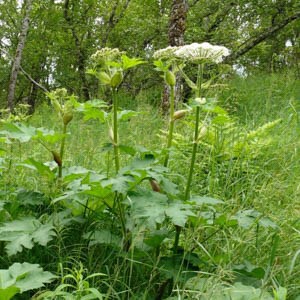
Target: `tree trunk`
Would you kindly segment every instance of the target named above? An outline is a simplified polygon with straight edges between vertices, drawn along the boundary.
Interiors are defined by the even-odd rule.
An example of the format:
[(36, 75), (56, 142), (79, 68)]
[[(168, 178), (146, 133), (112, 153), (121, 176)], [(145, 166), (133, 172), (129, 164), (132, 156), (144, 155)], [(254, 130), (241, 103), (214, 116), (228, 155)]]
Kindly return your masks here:
[(30, 20), (30, 14), (32, 7), (32, 0), (28, 0), (23, 4), (26, 6), (24, 19), (23, 19), (16, 52), (15, 58), (13, 62), (12, 67), (8, 90), (7, 100), (7, 104), (10, 111), (11, 112), (13, 112), (14, 108), (14, 100), (17, 81), (18, 74), (20, 69), (23, 50), (25, 45), (27, 34), (29, 28)]
[[(169, 26), (168, 37), (170, 46), (182, 46), (184, 43), (184, 35), (186, 28), (186, 23), (188, 8), (187, 0), (173, 0), (170, 15)], [(167, 113), (169, 106), (169, 91), (167, 86), (165, 85), (162, 100), (162, 109), (163, 113)], [(181, 89), (182, 81), (180, 76), (176, 76), (176, 84), (175, 103), (176, 106), (181, 98)]]

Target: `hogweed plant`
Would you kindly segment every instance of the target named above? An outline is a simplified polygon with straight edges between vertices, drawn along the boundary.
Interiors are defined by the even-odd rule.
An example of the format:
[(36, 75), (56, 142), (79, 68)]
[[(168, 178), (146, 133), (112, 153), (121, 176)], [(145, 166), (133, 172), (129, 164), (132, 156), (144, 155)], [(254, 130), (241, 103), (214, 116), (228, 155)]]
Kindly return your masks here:
[(59, 118), (62, 123), (62, 136), (59, 153), (54, 150), (50, 150), (53, 156), (54, 161), (58, 164), (58, 178), (60, 182), (62, 178), (63, 162), (63, 158), (65, 150), (66, 136), (67, 132), (67, 128), (69, 124), (73, 118), (73, 114), (74, 106), (76, 102), (76, 96), (69, 96), (66, 89), (62, 88), (63, 89), (58, 89), (52, 92), (47, 93), (47, 96), (51, 99), (51, 103), (57, 114)]
[(109, 48), (103, 48), (95, 53), (91, 58), (93, 64), (93, 68), (88, 70), (88, 73), (97, 77), (102, 85), (106, 86), (110, 89), (112, 100), (112, 105), (113, 115), (112, 122), (113, 126), (109, 130), (110, 139), (112, 140), (114, 150), (114, 154), (115, 168), (117, 174), (120, 167), (119, 139), (118, 132), (118, 112), (119, 108), (117, 95), (119, 86), (122, 84), (124, 76), (124, 72), (136, 66), (144, 63), (141, 59), (135, 58), (130, 58), (123, 52), (116, 48), (113, 49)]
[[(192, 90), (194, 94), (194, 106), (196, 106), (194, 132), (192, 151), (188, 177), (185, 189), (184, 201), (188, 201), (190, 198), (190, 192), (193, 176), (200, 135), (200, 110), (202, 105), (206, 103), (203, 90), (208, 88), (210, 84), (210, 80), (205, 82), (203, 76), (206, 64), (217, 64), (222, 62), (223, 58), (229, 55), (230, 51), (225, 46), (215, 46), (205, 42), (200, 44), (194, 43), (188, 45), (176, 47), (169, 47), (159, 50), (154, 53), (154, 59), (160, 59), (154, 63), (158, 70), (162, 71), (164, 74), (165, 81), (170, 88), (170, 115), (169, 128), (167, 142), (167, 151), (172, 146), (172, 142), (175, 120), (184, 116), (185, 112), (184, 110), (174, 113), (174, 104), (176, 79), (175, 72), (179, 72), (185, 80), (187, 84)], [(194, 64), (198, 65), (198, 70), (196, 82), (194, 82), (187, 76), (183, 70), (185, 64)], [(181, 227), (176, 225), (176, 233), (174, 243), (174, 253), (178, 252), (177, 251), (181, 229)], [(164, 162), (164, 166), (168, 166), (169, 155), (168, 151)]]
[[(94, 68), (88, 70), (89, 74), (96, 76), (102, 85), (108, 87), (110, 91), (112, 102), (112, 120), (107, 122), (113, 125), (109, 127), (109, 136), (113, 145), (115, 168), (115, 173), (118, 174), (120, 167), (120, 157), (119, 126), (118, 121), (120, 116), (119, 111), (118, 97), (117, 96), (119, 87), (122, 83), (124, 78), (124, 73), (130, 69), (144, 63), (141, 59), (128, 57), (125, 53), (116, 48), (113, 49), (109, 48), (103, 48), (92, 55), (91, 60)], [(122, 229), (125, 240), (127, 235), (126, 231), (124, 206), (122, 203), (124, 197), (116, 192), (114, 199), (114, 204), (117, 208), (120, 219), (122, 225)]]

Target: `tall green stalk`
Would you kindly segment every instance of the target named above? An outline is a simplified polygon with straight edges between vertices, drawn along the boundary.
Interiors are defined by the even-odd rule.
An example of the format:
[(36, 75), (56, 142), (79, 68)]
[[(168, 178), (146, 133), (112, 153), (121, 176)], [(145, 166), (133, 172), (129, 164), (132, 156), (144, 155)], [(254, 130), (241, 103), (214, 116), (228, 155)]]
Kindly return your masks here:
[[(198, 147), (199, 133), (200, 113), (200, 109), (199, 105), (197, 105), (196, 110), (195, 121), (194, 136), (192, 152), (191, 161), (190, 165), (188, 178), (185, 193), (185, 198), (184, 196), (185, 201), (190, 199), (190, 190), (193, 177), (194, 169)], [(198, 64), (197, 88), (196, 93), (196, 98), (200, 98), (201, 96), (202, 90), (201, 90), (203, 75), (203, 68), (202, 64)]]
[(112, 93), (113, 109), (113, 145), (114, 151), (115, 169), (117, 174), (120, 168), (120, 164), (118, 139), (118, 100), (116, 94), (116, 90), (114, 89), (112, 89)]
[(175, 85), (171, 85), (173, 86), (170, 86), (170, 107), (169, 126), (167, 143), (167, 147), (168, 151), (165, 158), (164, 163), (164, 167), (167, 167), (168, 165), (169, 158), (170, 154), (169, 152), (172, 145), (172, 142), (174, 129), (175, 119), (174, 121), (175, 103)]
[[(196, 107), (195, 123), (193, 144), (191, 160), (190, 165), (188, 178), (185, 191), (184, 200), (186, 201), (190, 199), (190, 192), (192, 180), (193, 179), (194, 169), (198, 147), (199, 134), (200, 114), (200, 108), (198, 104)], [(197, 83), (196, 98), (202, 97), (201, 96), (201, 89), (203, 74), (203, 66), (199, 63), (198, 70)], [(179, 241), (180, 236), (182, 228), (180, 226), (176, 226), (176, 232), (174, 242), (173, 250), (174, 254), (176, 254), (178, 249)]]
[(63, 129), (63, 135), (61, 143), (59, 156), (60, 158), (60, 163), (58, 165), (58, 179), (61, 180), (62, 176), (63, 161), (63, 157), (65, 148), (65, 144), (67, 128), (67, 124), (64, 124)]

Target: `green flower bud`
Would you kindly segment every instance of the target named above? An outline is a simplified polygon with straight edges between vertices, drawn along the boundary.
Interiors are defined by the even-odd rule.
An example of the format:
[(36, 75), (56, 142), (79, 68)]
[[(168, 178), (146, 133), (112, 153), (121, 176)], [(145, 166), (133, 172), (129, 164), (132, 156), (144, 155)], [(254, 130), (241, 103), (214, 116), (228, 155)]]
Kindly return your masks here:
[(110, 139), (113, 144), (114, 142), (114, 135), (112, 127), (109, 127), (108, 134)]
[(168, 70), (168, 71), (165, 72), (165, 79), (166, 83), (170, 86), (175, 86), (176, 82), (176, 78), (173, 72)]
[(63, 121), (64, 125), (67, 125), (73, 118), (73, 106), (71, 102), (69, 101), (67, 101), (64, 107), (63, 112)]
[(56, 151), (52, 151), (53, 158), (55, 162), (56, 162), (58, 166), (62, 166), (62, 160), (60, 156)]
[(102, 83), (106, 85), (110, 85), (111, 83), (111, 78), (106, 72), (102, 71), (100, 73), (99, 71), (98, 77), (101, 82)]
[(71, 111), (67, 112), (63, 115), (63, 121), (64, 125), (67, 125), (73, 118), (73, 112)]
[(123, 79), (123, 75), (121, 71), (120, 73), (119, 71), (117, 72), (112, 76), (111, 81), (111, 87), (115, 88), (119, 86), (121, 83)]
[(55, 110), (59, 115), (61, 112), (62, 108), (59, 102), (56, 98), (52, 98), (54, 99), (51, 99), (52, 106), (53, 106)]
[(189, 110), (178, 110), (180, 111), (176, 111), (173, 116), (173, 120), (177, 120), (183, 118), (186, 114), (188, 111)]

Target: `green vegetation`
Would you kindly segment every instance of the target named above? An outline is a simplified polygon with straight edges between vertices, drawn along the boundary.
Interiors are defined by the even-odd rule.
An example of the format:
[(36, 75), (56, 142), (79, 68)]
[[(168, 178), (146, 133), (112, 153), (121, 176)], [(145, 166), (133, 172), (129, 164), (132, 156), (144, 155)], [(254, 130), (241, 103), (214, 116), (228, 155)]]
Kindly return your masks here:
[(0, 300), (87, 300), (92, 299), (141, 300), (210, 300), (300, 300), (300, 158), (299, 149), (300, 119), (299, 38), (300, 2), (296, 0), (109, 0), (7, 0), (0, 3)]
[[(210, 118), (201, 134), (189, 201), (183, 201), (184, 193), (192, 150), (194, 116), (192, 112), (176, 122), (167, 170), (163, 166), (167, 151), (165, 131), (168, 127), (156, 109), (146, 102), (145, 91), (135, 98), (118, 95), (119, 103), (123, 110), (119, 110), (120, 170), (116, 174), (113, 138), (110, 142), (107, 124), (103, 123), (110, 110), (100, 101), (92, 101), (81, 104), (65, 93), (60, 101), (73, 101), (73, 118), (68, 125), (66, 136), (58, 132), (64, 127), (63, 116), (54, 113), (51, 106), (45, 104), (30, 118), (20, 123), (10, 119), (2, 121), (1, 188), (2, 192), (1, 211), (1, 274), (9, 271), (20, 262), (32, 267), (25, 284), (18, 284), (17, 274), (1, 282), (0, 296), (4, 299), (32, 299), (242, 299), (295, 299), (299, 296), (300, 276), (299, 251), (300, 247), (299, 198), (299, 115), (299, 82), (291, 73), (266, 75), (260, 74), (245, 78), (235, 77), (227, 80), (225, 89), (208, 92), (216, 97), (200, 115), (201, 123), (209, 110)], [(62, 173), (57, 173), (59, 168), (51, 149), (59, 148), (65, 139)], [(176, 252), (173, 245), (177, 226), (182, 228)], [(44, 276), (37, 266), (37, 262), (46, 271)], [(37, 292), (43, 281), (48, 286)], [(149, 97), (155, 92), (148, 90)], [(41, 284), (36, 284), (35, 275)]]

